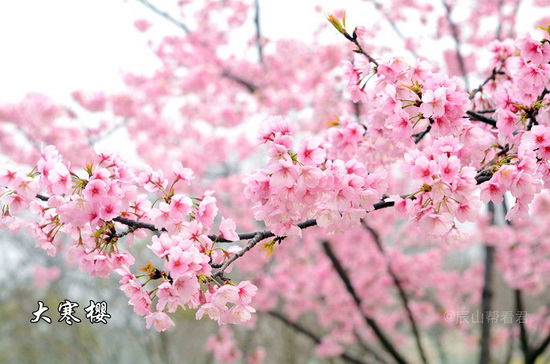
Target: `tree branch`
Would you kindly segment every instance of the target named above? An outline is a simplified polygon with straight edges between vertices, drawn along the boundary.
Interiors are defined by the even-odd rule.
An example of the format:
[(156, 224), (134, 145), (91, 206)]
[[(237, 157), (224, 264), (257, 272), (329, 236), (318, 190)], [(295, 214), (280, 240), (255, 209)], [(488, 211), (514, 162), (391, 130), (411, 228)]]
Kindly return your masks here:
[(246, 88), (249, 92), (253, 94), (254, 93), (258, 90), (258, 86), (228, 71), (223, 71), (225, 72), (222, 72), (221, 76), (236, 82)]
[(538, 115), (540, 108), (541, 107), (537, 107), (537, 104), (541, 103), (545, 96), (550, 92), (549, 90), (545, 88), (541, 94), (537, 99), (536, 104), (535, 102), (535, 107), (530, 110), (526, 112), (530, 120), (527, 127), (527, 130), (531, 130), (534, 125), (538, 125), (538, 121), (536, 120), (536, 116)]
[(334, 268), (344, 284), (346, 289), (353, 299), (359, 311), (365, 322), (372, 330), (382, 345), (395, 360), (400, 364), (406, 364), (407, 362), (397, 351), (376, 322), (369, 316), (365, 314), (362, 308), (362, 300), (357, 294), (353, 286), (349, 277), (327, 241), (323, 241), (322, 244), (324, 251), (332, 263)]
[(171, 15), (166, 12), (159, 9), (146, 0), (136, 0), (160, 16), (166, 19), (174, 24), (184, 31), (185, 33), (190, 34), (191, 32), (189, 28), (186, 25), (172, 17)]
[(527, 331), (526, 330), (525, 324), (522, 319), (517, 320), (518, 314), (525, 312), (523, 302), (521, 291), (518, 289), (514, 290), (515, 305), (516, 317), (520, 330), (520, 342), (523, 354), (524, 354), (525, 364), (531, 363), (530, 358), (531, 360), (531, 353), (528, 341)]
[(468, 110), (466, 113), (470, 118), (472, 120), (476, 121), (480, 121), (490, 125), (495, 128), (496, 128), (496, 120), (490, 118), (483, 115), (478, 112)]
[(491, 75), (487, 78), (475, 89), (471, 91), (469, 98), (471, 100), (473, 100), (476, 94), (480, 92), (482, 92), (483, 88), (488, 82), (496, 80), (496, 76), (499, 75), (505, 74), (503, 71), (504, 66), (502, 65), (497, 69), (496, 67), (492, 69)]
[(377, 231), (372, 228), (366, 221), (364, 218), (361, 222), (363, 226), (372, 236), (376, 246), (381, 255), (384, 256), (388, 273), (391, 277), (394, 284), (398, 292), (402, 304), (405, 310), (414, 335), (416, 345), (423, 363), (427, 364), (428, 362), (421, 340), (420, 333), (410, 306), (408, 297), (402, 285), (400, 280), (392, 269), (391, 264), (382, 245), (381, 239)]
[(535, 361), (538, 356), (540, 356), (549, 345), (550, 343), (550, 333), (541, 343), (540, 345), (532, 350), (531, 355), (533, 359), (533, 363)]
[(241, 250), (233, 255), (228, 259), (224, 261), (224, 262), (216, 273), (214, 273), (213, 277), (217, 277), (225, 281), (228, 280), (223, 276), (224, 271), (228, 268), (228, 266), (236, 260), (241, 257), (248, 251), (253, 248), (256, 244), (265, 239), (275, 235), (270, 231), (263, 231), (255, 234), (255, 236), (251, 239), (249, 241)]
[[(298, 332), (306, 336), (313, 341), (317, 345), (321, 344), (321, 338), (316, 335), (308, 329), (301, 325), (295, 322), (291, 321), (280, 313), (275, 311), (268, 311), (267, 313), (271, 316), (277, 319), (286, 325), (292, 328)], [(366, 362), (359, 360), (344, 352), (339, 357), (348, 362), (356, 364), (366, 364)]]
[(431, 117), (430, 119), (430, 123), (426, 129), (422, 132), (412, 135), (415, 137), (414, 142), (416, 144), (417, 144), (431, 131), (432, 125), (434, 121)]
[[(484, 283), (482, 293), (482, 300), (481, 305), (482, 315), (492, 311), (492, 300), (493, 294), (492, 290), (493, 280), (493, 272), (494, 256), (495, 250), (494, 246), (485, 245), (485, 260)], [(491, 325), (487, 319), (482, 320), (480, 350), (480, 355), (479, 364), (491, 363), (490, 343), (491, 333)], [(491, 218), (490, 224), (495, 225), (496, 218), (495, 215), (495, 206), (493, 202), (489, 202), (488, 207)]]

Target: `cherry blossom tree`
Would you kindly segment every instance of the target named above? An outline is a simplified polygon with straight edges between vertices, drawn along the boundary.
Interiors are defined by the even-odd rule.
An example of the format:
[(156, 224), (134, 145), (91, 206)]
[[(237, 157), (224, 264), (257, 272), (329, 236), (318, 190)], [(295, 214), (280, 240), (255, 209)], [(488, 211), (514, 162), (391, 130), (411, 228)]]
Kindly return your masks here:
[[(234, 338), (237, 323), (253, 329), (260, 311), (314, 341), (318, 358), (334, 358), (353, 363), (381, 363), (445, 362), (450, 341), (470, 346), (479, 363), (508, 362), (519, 354), (527, 364), (543, 357), (550, 342), (550, 314), (548, 307), (550, 184), (550, 25), (546, 16), (527, 33), (517, 33), (516, 18), (521, 0), (483, 1), (363, 1), (377, 16), (351, 26), (343, 9), (319, 9), (320, 26), (311, 40), (271, 39), (261, 31), (260, 0), (179, 1), (169, 10), (144, 0), (137, 0), (151, 10), (151, 19), (136, 19), (136, 29), (147, 33), (157, 20), (173, 23), (175, 32), (150, 45), (161, 63), (148, 75), (124, 74), (126, 92), (114, 94), (84, 90), (73, 91), (74, 105), (60, 105), (45, 95), (30, 94), (17, 104), (0, 104), (0, 151), (11, 160), (0, 165), (2, 227), (14, 233), (31, 231), (38, 247), (53, 255), (60, 254), (92, 276), (117, 279), (136, 315), (143, 316), (145, 327), (164, 332), (175, 325), (170, 315), (179, 310), (196, 310), (196, 319), (207, 317), (221, 325), (206, 345), (219, 362), (235, 362), (243, 356)], [(100, 140), (109, 140), (116, 129), (126, 129), (136, 158), (126, 158), (94, 148)], [(131, 250), (137, 243), (148, 248), (150, 259), (137, 262)], [(246, 357), (247, 363), (261, 363), (270, 353), (260, 347)], [(522, 5), (548, 12), (547, 0)], [(494, 295), (512, 296), (511, 304), (502, 308)], [(39, 270), (42, 280), (55, 279), (55, 270)], [(245, 52), (236, 51), (234, 45), (245, 43)], [(496, 292), (499, 276), (503, 288)]]

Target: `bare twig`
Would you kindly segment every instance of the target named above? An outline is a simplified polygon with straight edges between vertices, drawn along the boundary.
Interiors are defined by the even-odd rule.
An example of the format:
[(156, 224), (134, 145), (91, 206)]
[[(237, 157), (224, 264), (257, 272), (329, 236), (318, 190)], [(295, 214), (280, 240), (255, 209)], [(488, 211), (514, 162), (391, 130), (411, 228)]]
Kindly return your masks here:
[(218, 277), (223, 280), (228, 280), (223, 276), (224, 272), (229, 266), (231, 264), (236, 260), (244, 255), (248, 251), (253, 248), (256, 244), (265, 239), (275, 235), (270, 231), (262, 231), (264, 232), (259, 232), (251, 239), (249, 241), (241, 250), (233, 255), (228, 259), (224, 261), (224, 262), (219, 269), (213, 276)]
[(246, 88), (250, 93), (254, 93), (258, 90), (258, 86), (230, 72), (226, 71), (225, 71), (223, 72), (222, 72), (221, 76), (236, 82)]
[[(405, 36), (404, 35), (398, 27), (395, 21), (388, 14), (383, 8), (381, 4), (377, 1), (373, 1), (373, 5), (374, 5), (376, 10), (377, 10), (382, 14), (393, 30), (398, 36), (400, 38), (404, 41), (406, 40)], [(416, 58), (418, 58), (418, 55), (414, 49), (408, 49), (409, 52)]]
[(190, 29), (184, 24), (181, 22), (172, 17), (171, 15), (166, 12), (159, 9), (146, 0), (136, 0), (160, 16), (166, 19), (177, 26), (181, 29), (187, 34), (191, 33)]
[(502, 65), (497, 69), (496, 67), (492, 69), (491, 75), (484, 80), (478, 87), (470, 92), (469, 99), (473, 100), (476, 94), (483, 91), (483, 88), (488, 82), (496, 80), (496, 76), (506, 74), (503, 72), (504, 66)]
[(533, 359), (533, 363), (535, 361), (537, 357), (541, 355), (550, 344), (550, 334), (548, 334), (548, 336), (542, 341), (540, 345), (532, 350), (531, 355)]

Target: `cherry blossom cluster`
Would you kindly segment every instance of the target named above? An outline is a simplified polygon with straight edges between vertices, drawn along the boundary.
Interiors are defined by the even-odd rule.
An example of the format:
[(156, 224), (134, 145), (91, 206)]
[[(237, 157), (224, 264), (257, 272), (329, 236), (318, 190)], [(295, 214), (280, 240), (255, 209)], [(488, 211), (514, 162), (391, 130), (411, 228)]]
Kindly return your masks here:
[[(430, 127), (431, 132), (435, 137), (455, 133), (461, 133), (463, 126), (462, 118), (469, 106), (468, 94), (456, 78), (451, 78), (441, 73), (434, 73), (429, 63), (421, 61), (410, 67), (402, 58), (395, 58), (377, 65), (375, 71), (377, 78), (373, 93), (364, 87), (355, 86), (350, 91), (354, 102), (361, 101), (371, 103), (376, 106), (369, 110), (369, 126), (377, 130), (384, 129), (407, 147), (411, 147), (411, 136), (422, 132)], [(348, 86), (358, 84), (355, 80), (363, 77), (368, 59), (356, 54), (357, 59), (352, 66), (348, 65), (346, 75), (348, 82)], [(362, 97), (357, 97), (358, 92)]]
[(529, 219), (529, 205), (533, 200), (536, 194), (540, 193), (542, 187), (541, 178), (543, 177), (542, 170), (547, 170), (547, 161), (541, 164), (537, 163), (537, 154), (534, 150), (537, 146), (529, 140), (537, 137), (536, 135), (545, 127), (535, 127), (533, 131), (524, 133), (519, 147), (515, 150), (517, 154), (511, 153), (502, 158), (498, 159), (492, 169), (495, 171), (490, 181), (481, 185), (481, 200), (485, 203), (491, 201), (495, 203), (502, 203), (505, 191), (510, 191), (516, 202), (506, 215), (507, 220), (525, 219)]
[(528, 33), (514, 41), (509, 40), (493, 42), (490, 48), (494, 55), (493, 60), (494, 69), (493, 74), (494, 80), (485, 86), (493, 94), (480, 94), (473, 100), (477, 107), (491, 109), (496, 118), (495, 126), (497, 131), (495, 143), (500, 150), (484, 167), (494, 175), (489, 182), (481, 185), (481, 198), (483, 202), (491, 201), (497, 203), (502, 202), (504, 193), (509, 191), (515, 199), (515, 205), (508, 211), (507, 220), (513, 220), (517, 218), (529, 219), (529, 205), (544, 186), (548, 188), (549, 172), (549, 145), (550, 118), (548, 93), (550, 70), (550, 44), (548, 39), (535, 40)]
[(414, 192), (404, 200), (396, 196), (398, 209), (404, 212), (409, 216), (427, 233), (440, 236), (449, 234), (456, 230), (455, 219), (461, 222), (474, 221), (481, 204), (478, 198), (471, 193), (477, 188), (476, 175), (476, 168), (462, 165), (461, 152), (464, 147), (455, 137), (449, 136), (435, 139), (432, 145), (421, 151), (414, 150), (405, 154), (405, 162), (402, 169), (411, 176), (415, 183), (413, 187)]
[[(269, 159), (266, 169), (260, 170), (244, 179), (245, 185), (245, 197), (257, 204), (253, 207), (255, 219), (263, 221), (277, 236), (301, 235), (301, 229), (294, 224), (309, 219), (317, 219), (317, 224), (330, 232), (342, 231), (352, 226), (358, 226), (361, 218), (374, 209), (374, 203), (379, 202), (387, 187), (384, 180), (386, 171), (380, 170), (369, 173), (364, 164), (352, 159), (347, 161), (339, 160), (327, 160), (325, 147), (320, 139), (310, 138), (303, 141), (295, 154), (292, 149), (294, 143), (292, 124), (280, 117), (270, 117), (263, 126), (258, 137), (260, 141), (267, 144)], [(361, 137), (360, 128), (349, 134), (349, 138)]]
[[(33, 171), (26, 174), (16, 166), (3, 165), (0, 171), (0, 182), (3, 187), (1, 198), (2, 208), (2, 226), (13, 229), (25, 224), (31, 227), (39, 247), (54, 256), (63, 244), (62, 233), (71, 238), (68, 250), (69, 259), (80, 263), (81, 269), (93, 276), (106, 277), (115, 272), (122, 276), (121, 285), (136, 313), (145, 317), (148, 327), (154, 326), (159, 332), (167, 329), (174, 323), (165, 312), (172, 313), (179, 308), (198, 308), (197, 320), (206, 313), (220, 324), (247, 322), (255, 311), (250, 305), (257, 288), (246, 280), (235, 287), (230, 281), (213, 278), (212, 266), (222, 263), (240, 248), (236, 246), (225, 249), (215, 246), (217, 239), (222, 238), (226, 241), (239, 241), (234, 220), (221, 218), (218, 235), (208, 236), (214, 224), (218, 210), (213, 192), (208, 191), (200, 198), (177, 193), (177, 183), (189, 183), (193, 178), (193, 172), (179, 163), (174, 163), (171, 180), (164, 178), (161, 171), (146, 170), (138, 175), (119, 156), (108, 154), (98, 154), (95, 163), (88, 164), (83, 171), (76, 171), (65, 162), (54, 146), (43, 147), (41, 157)], [(127, 236), (126, 245), (131, 247), (134, 237), (144, 239), (146, 235), (143, 229), (158, 231), (160, 235), (154, 235), (148, 248), (165, 264), (156, 266), (149, 262), (140, 268), (144, 274), (134, 275), (129, 268), (135, 264), (135, 257), (121, 246), (123, 237)], [(29, 220), (27, 216), (18, 216), (19, 212), (27, 208), (36, 214), (38, 221)], [(138, 194), (140, 186), (147, 192), (160, 194), (156, 201), (151, 202), (145, 194)], [(149, 279), (144, 284), (138, 281), (141, 277)], [(39, 195), (43, 190), (47, 195)]]

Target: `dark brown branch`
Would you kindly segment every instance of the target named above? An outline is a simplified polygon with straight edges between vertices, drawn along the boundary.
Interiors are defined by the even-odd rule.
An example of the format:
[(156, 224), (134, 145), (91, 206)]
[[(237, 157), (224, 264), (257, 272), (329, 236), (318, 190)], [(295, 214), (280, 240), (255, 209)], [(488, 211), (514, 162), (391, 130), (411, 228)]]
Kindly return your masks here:
[(407, 362), (395, 348), (386, 336), (386, 335), (374, 320), (369, 316), (365, 314), (362, 308), (362, 300), (357, 294), (346, 271), (345, 270), (338, 259), (327, 241), (323, 241), (322, 244), (323, 250), (332, 263), (334, 268), (338, 274), (338, 275), (344, 284), (346, 289), (353, 299), (360, 313), (368, 327), (370, 327), (384, 348), (399, 364), (405, 364)]
[(519, 289), (515, 289), (514, 292), (516, 318), (520, 329), (520, 340), (521, 348), (524, 356), (525, 364), (531, 363), (530, 359), (531, 355), (526, 328), (524, 323), (522, 319), (518, 319), (518, 314), (523, 314), (524, 310), (523, 300), (521, 292)]
[[(271, 316), (275, 318), (298, 332), (306, 336), (313, 341), (317, 345), (321, 344), (321, 338), (316, 335), (308, 329), (301, 325), (295, 322), (291, 321), (286, 317), (280, 313), (275, 311), (268, 311), (267, 313)], [(344, 352), (344, 353), (340, 354), (340, 358), (348, 362), (358, 364), (366, 364), (366, 362), (359, 360)]]
[(504, 66), (502, 66), (497, 69), (496, 67), (492, 69), (491, 75), (487, 78), (475, 89), (471, 91), (469, 98), (471, 100), (473, 100), (476, 94), (480, 92), (482, 92), (483, 88), (488, 82), (496, 80), (496, 76), (505, 74), (503, 71)]
[(174, 24), (184, 31), (184, 32), (188, 34), (191, 33), (190, 29), (184, 24), (174, 18), (169, 14), (168, 13), (157, 8), (146, 0), (136, 0), (160, 16), (166, 19)]
[(467, 76), (467, 72), (465, 64), (464, 58), (461, 52), (461, 43), (459, 37), (458, 30), (456, 24), (452, 21), (451, 16), (451, 9), (446, 0), (442, 0), (442, 2), (446, 12), (446, 16), (451, 32), (451, 34), (455, 42), (456, 50), (456, 56), (463, 79), (467, 90), (469, 89), (469, 81)]
[(414, 142), (416, 144), (418, 144), (431, 130), (432, 126), (431, 124), (433, 123), (430, 123), (426, 129), (422, 132), (412, 135), (415, 137)]
[(156, 232), (161, 231), (167, 231), (164, 229), (159, 229), (152, 224), (134, 220), (126, 218), (119, 216), (116, 217), (112, 220), (128, 226), (135, 229), (145, 229)]
[(538, 347), (534, 348), (531, 353), (531, 358), (532, 356), (533, 360), (534, 363), (537, 358), (537, 357), (541, 355), (550, 344), (550, 333), (541, 343)]
[(364, 218), (361, 222), (363, 226), (372, 236), (376, 246), (381, 255), (385, 257), (387, 270), (398, 292), (403, 306), (405, 310), (414, 335), (416, 345), (423, 363), (428, 363), (428, 361), (422, 344), (420, 334), (414, 316), (410, 307), (409, 300), (400, 280), (392, 269), (390, 260), (388, 260), (379, 235), (377, 231), (372, 228), (366, 221)]
[(493, 108), (493, 109), (476, 110), (475, 112), (478, 114), (482, 114), (493, 113), (497, 110)]
[(236, 260), (244, 255), (248, 251), (253, 248), (256, 244), (265, 239), (275, 235), (270, 231), (257, 232), (254, 237), (239, 251), (226, 260), (224, 262), (219, 269), (213, 276), (225, 281), (224, 272), (228, 267), (231, 264)]
[(234, 74), (227, 71), (223, 71), (221, 75), (226, 78), (236, 82), (246, 88), (250, 93), (254, 93), (258, 90), (258, 86), (257, 86), (250, 82)]
[[(482, 315), (485, 315), (492, 310), (492, 301), (493, 293), (492, 289), (493, 283), (493, 270), (495, 249), (493, 246), (485, 245), (484, 282), (482, 293), (482, 298), (481, 307)], [(491, 363), (490, 343), (491, 333), (491, 324), (487, 318), (482, 320), (480, 350), (480, 355), (479, 364)], [(496, 218), (495, 213), (495, 203), (489, 202), (488, 207), (491, 218), (490, 224), (495, 225)]]
[(545, 88), (541, 94), (537, 99), (536, 104), (535, 102), (535, 107), (530, 110), (527, 111), (527, 115), (529, 118), (529, 122), (527, 128), (527, 130), (531, 130), (533, 126), (538, 125), (538, 121), (536, 119), (541, 107), (536, 105), (540, 103), (541, 103), (544, 98), (549, 92), (549, 90)]
[(485, 116), (477, 112), (468, 110), (466, 113), (469, 117), (472, 120), (476, 121), (480, 121), (490, 125), (495, 128), (496, 128), (496, 120), (493, 119)]
[(370, 62), (374, 64), (375, 72), (376, 74), (376, 70), (379, 65), (379, 63), (363, 49), (361, 45), (359, 44), (357, 35), (354, 29), (353, 35), (351, 35), (344, 30), (342, 34), (357, 47), (354, 51), (356, 53), (361, 54), (366, 57), (369, 61)]

